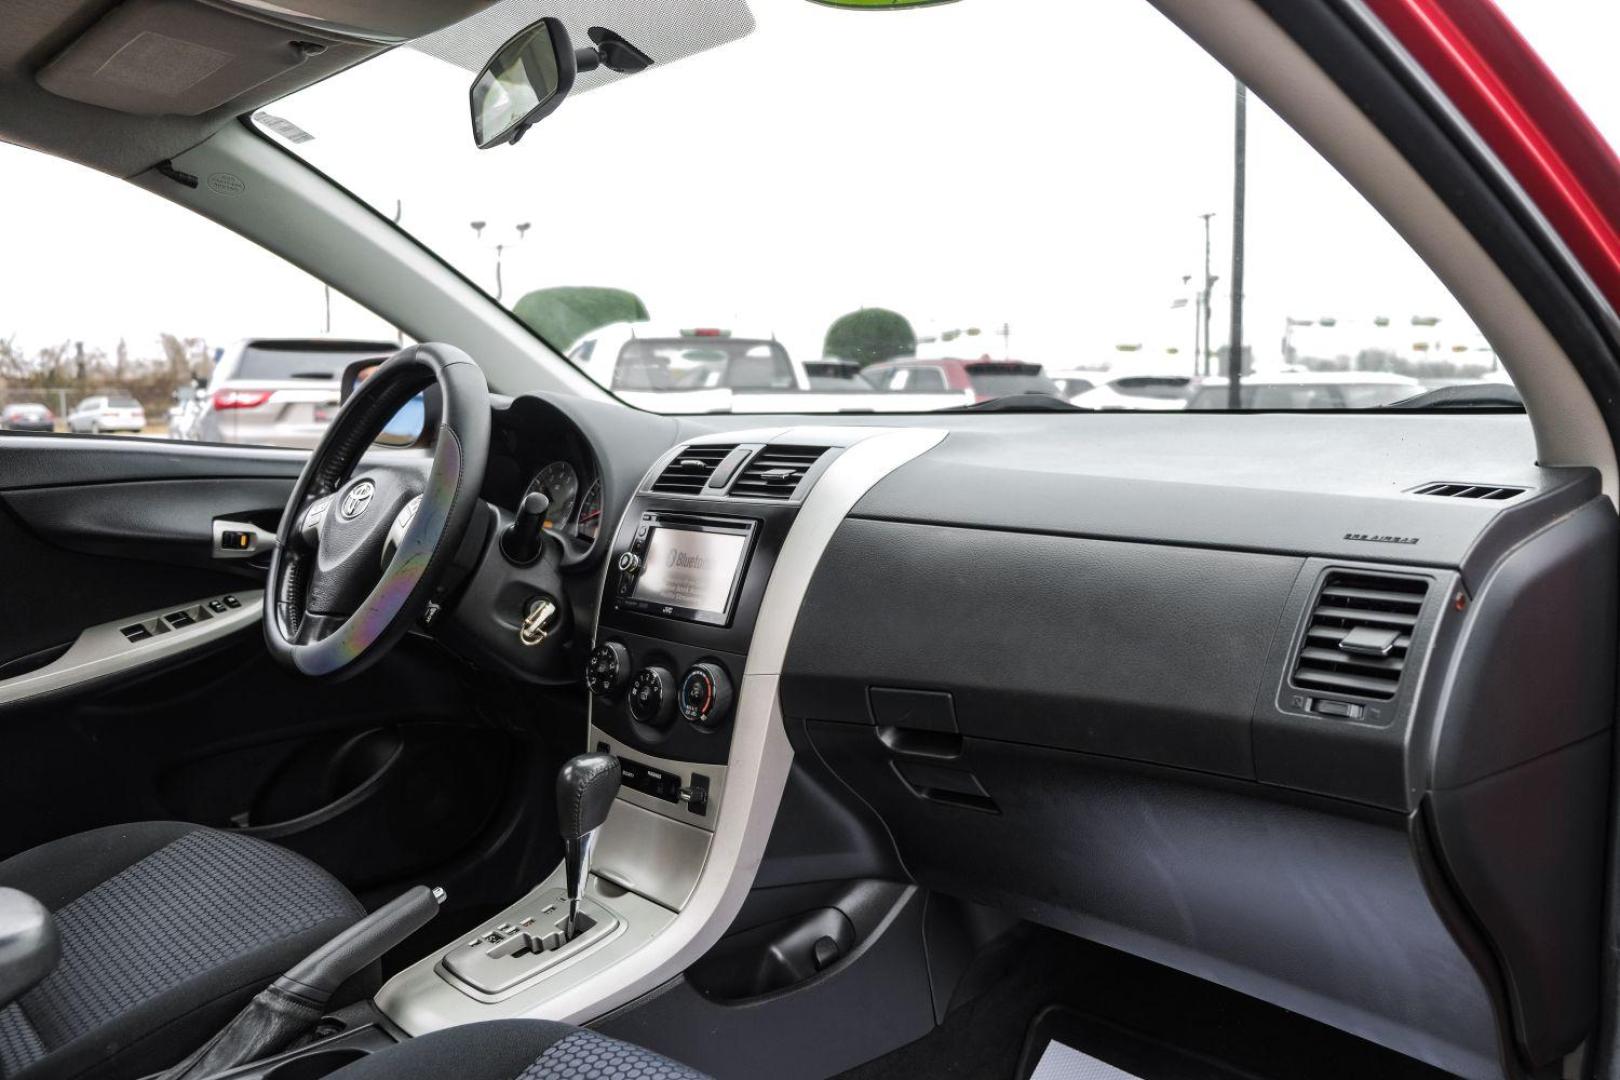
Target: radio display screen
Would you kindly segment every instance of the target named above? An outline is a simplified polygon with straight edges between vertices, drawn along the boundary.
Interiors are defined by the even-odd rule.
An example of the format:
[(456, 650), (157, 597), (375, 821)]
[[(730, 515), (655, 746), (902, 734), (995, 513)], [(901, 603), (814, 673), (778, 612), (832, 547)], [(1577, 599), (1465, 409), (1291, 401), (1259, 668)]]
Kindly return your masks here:
[(695, 530), (659, 525), (648, 536), (641, 572), (630, 595), (632, 599), (655, 607), (664, 606), (692, 616), (707, 617), (706, 621), (723, 621), (728, 615), (734, 586), (742, 566), (749, 540), (747, 533)]

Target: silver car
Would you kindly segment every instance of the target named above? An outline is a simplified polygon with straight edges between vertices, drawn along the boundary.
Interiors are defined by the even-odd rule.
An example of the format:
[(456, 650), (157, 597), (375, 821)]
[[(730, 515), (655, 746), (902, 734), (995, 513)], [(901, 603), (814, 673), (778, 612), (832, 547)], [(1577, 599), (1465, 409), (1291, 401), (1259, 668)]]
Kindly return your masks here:
[(346, 366), (359, 359), (384, 359), (399, 348), (396, 343), (358, 340), (257, 338), (240, 341), (223, 352), (207, 385), (207, 400), (197, 421), (184, 436), (202, 441), (314, 448), (340, 405), (340, 379)]
[(96, 434), (115, 432), (142, 432), (146, 423), (143, 407), (128, 393), (114, 392), (85, 398), (75, 407), (67, 418), (67, 427), (70, 432)]

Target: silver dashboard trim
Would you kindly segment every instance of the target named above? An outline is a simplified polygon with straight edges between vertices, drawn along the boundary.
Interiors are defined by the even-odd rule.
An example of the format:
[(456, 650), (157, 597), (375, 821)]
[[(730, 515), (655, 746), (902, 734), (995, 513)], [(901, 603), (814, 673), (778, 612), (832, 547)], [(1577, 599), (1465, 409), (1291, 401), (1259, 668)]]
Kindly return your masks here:
[(592, 724), (589, 728), (588, 746), (592, 751), (605, 744), (609, 753), (644, 764), (679, 777), (683, 787), (690, 786), (694, 773), (700, 773), (709, 779), (708, 811), (702, 816), (690, 812), (685, 802), (670, 803), (627, 787), (620, 788), (617, 798), (685, 825), (712, 832), (724, 800), (727, 766), (689, 762), (655, 756), (623, 743)]
[(687, 904), (701, 875), (712, 840), (709, 832), (642, 809), (621, 799), (616, 800), (603, 827), (590, 872), (677, 913)]
[[(218, 614), (205, 610), (211, 600), (223, 600), (223, 595), (140, 613), (84, 629), (62, 655), (47, 665), (0, 681), (0, 708), (129, 672), (164, 661), (257, 624), (261, 618), (263, 591), (254, 589), (233, 594), (241, 605)], [(200, 607), (206, 614), (188, 625), (174, 627), (133, 643), (122, 634), (125, 627), (159, 622), (168, 614), (183, 611), (194, 614)]]
[[(640, 943), (615, 954), (610, 964), (599, 951), (594, 962), (564, 967), (500, 1003), (482, 1004), (445, 982), (434, 970), (440, 950), (396, 975), (380, 990), (375, 1003), (391, 1020), (412, 1036), (465, 1022), (528, 1016), (585, 1024), (680, 974), (713, 946), (735, 919), (753, 885), (784, 791), (793, 756), (781, 714), (778, 687), (789, 639), (812, 577), (831, 538), (858, 501), (889, 473), (941, 443), (946, 432), (928, 428), (812, 428), (803, 429), (804, 436), (850, 440), (807, 495), (778, 557), (763, 598), (739, 692), (723, 803), (716, 817), (712, 843), (695, 886), (681, 911), (650, 935), (619, 905), (632, 927), (624, 940)], [(736, 441), (759, 441), (757, 432), (737, 432)], [(796, 431), (771, 432), (774, 440), (791, 441)]]

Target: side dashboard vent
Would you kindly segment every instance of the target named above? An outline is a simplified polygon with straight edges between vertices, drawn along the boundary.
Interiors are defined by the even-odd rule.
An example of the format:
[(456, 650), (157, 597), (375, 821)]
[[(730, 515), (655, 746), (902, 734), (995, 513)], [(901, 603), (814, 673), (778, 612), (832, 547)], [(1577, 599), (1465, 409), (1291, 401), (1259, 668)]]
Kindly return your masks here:
[(1428, 585), (1424, 580), (1361, 572), (1330, 571), (1316, 599), (1293, 671), (1293, 683), (1301, 688), (1389, 701), (1396, 695)]
[(808, 472), (827, 451), (826, 447), (768, 446), (761, 450), (746, 464), (731, 488), (730, 495), (773, 500), (790, 500)]
[(705, 485), (724, 459), (736, 448), (734, 444), (700, 444), (684, 447), (672, 458), (651, 486), (652, 493), (697, 495), (703, 493)]
[(1519, 487), (1494, 485), (1481, 485), (1445, 482), (1429, 483), (1416, 489), (1413, 493), (1419, 495), (1491, 501), (1503, 501), (1524, 493), (1527, 489)]

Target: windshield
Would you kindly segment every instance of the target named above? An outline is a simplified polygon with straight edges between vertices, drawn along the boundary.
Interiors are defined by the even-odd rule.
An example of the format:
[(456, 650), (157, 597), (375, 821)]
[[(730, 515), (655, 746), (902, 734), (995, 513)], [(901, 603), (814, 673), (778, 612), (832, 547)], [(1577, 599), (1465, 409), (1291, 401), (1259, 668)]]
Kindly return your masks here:
[[(714, 0), (709, 15), (631, 0), (559, 0), (540, 9), (506, 0), (481, 16), (281, 99), (255, 117), (261, 132), (338, 180), (489, 293), (539, 338), (630, 404), (662, 412), (929, 411), (1037, 392), (1086, 408), (1176, 410), (1230, 407), (1203, 382), (1232, 370), (1256, 380), (1336, 372), (1387, 373), (1423, 388), (1508, 380), (1491, 346), (1422, 260), (1328, 163), (1145, 0), (970, 0), (900, 12), (864, 13), (798, 0)], [(478, 67), (536, 13), (561, 17), (579, 46), (589, 25), (607, 25), (653, 56), (653, 67), (631, 76), (583, 72), (572, 95), (514, 145), (477, 151), (468, 119), (468, 91)], [(1244, 393), (1240, 408), (1376, 408), (1386, 395), (1373, 388), (1276, 386)], [(1072, 51), (1073, 63), (985, 52), (1033, 25)], [(1019, 364), (1018, 370), (962, 370), (979, 359)], [(1241, 129), (1243, 188), (1239, 223), (1237, 132)], [(686, 331), (728, 327), (730, 340)]]

